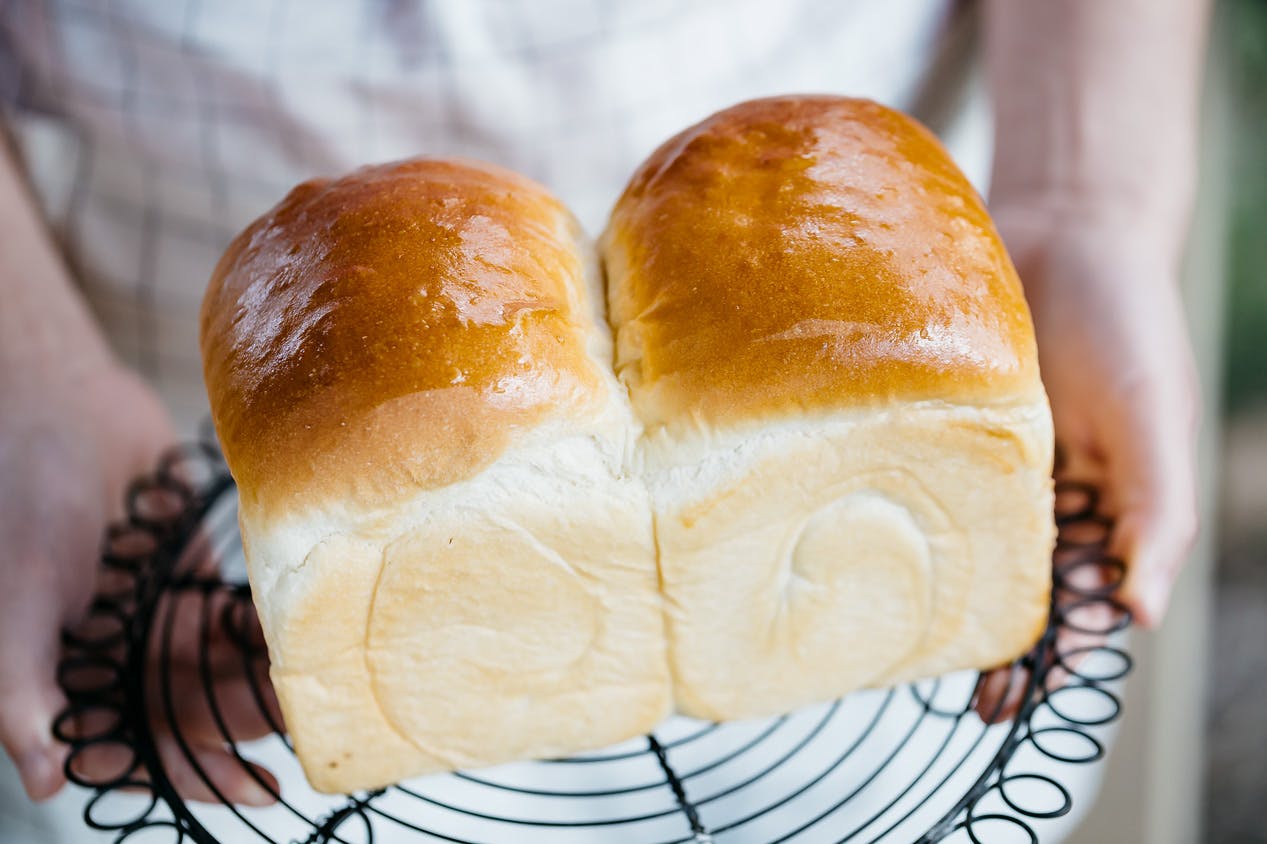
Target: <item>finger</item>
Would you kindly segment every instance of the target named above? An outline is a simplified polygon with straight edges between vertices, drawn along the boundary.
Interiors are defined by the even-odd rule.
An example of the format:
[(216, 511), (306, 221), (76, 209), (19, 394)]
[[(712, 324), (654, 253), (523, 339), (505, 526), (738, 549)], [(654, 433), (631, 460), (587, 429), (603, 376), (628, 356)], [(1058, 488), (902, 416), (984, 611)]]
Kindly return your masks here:
[[(1030, 681), (1029, 670), (1019, 665), (1008, 665), (983, 673), (973, 707), (987, 724), (998, 723), (1015, 718), (1025, 700), (1025, 691)], [(1069, 682), (1085, 659), (1106, 643), (1106, 636), (1100, 632), (1089, 633), (1064, 627), (1058, 632), (1054, 651), (1046, 656), (1041, 688), (1034, 688), (1034, 695), (1039, 698), (1064, 686)], [(1103, 604), (1094, 604), (1079, 609), (1078, 624), (1088, 624), (1088, 629), (1105, 630), (1114, 623), (1113, 609)]]
[(1117, 500), (1118, 518), (1110, 550), (1128, 562), (1128, 573), (1120, 595), (1139, 624), (1152, 629), (1162, 622), (1175, 579), (1192, 546), (1197, 532), (1197, 488), (1191, 423), (1177, 411), (1181, 418), (1167, 417), (1161, 407), (1150, 408), (1149, 418), (1132, 427), (1136, 435), (1118, 442), (1109, 482)]
[(973, 703), (973, 708), (986, 724), (997, 724), (1014, 718), (1019, 710), (1029, 678), (1028, 671), (1018, 664), (1014, 664), (993, 669), (981, 675)]
[[(216, 789), (227, 801), (256, 806), (268, 805), (275, 801), (277, 781), (262, 767), (238, 758), (231, 749), (232, 743), (249, 740), (269, 730), (245, 692), (229, 692), (230, 700), (218, 712), (219, 718), (215, 718), (202, 695), (194, 691), (181, 696), (192, 703), (174, 706), (171, 714), (161, 709), (153, 725), (164, 770), (184, 798), (206, 802), (220, 802)], [(243, 722), (263, 726), (262, 730), (240, 729)]]
[(154, 691), (149, 709), (154, 715), (152, 723), (165, 771), (179, 792), (187, 799), (206, 802), (221, 802), (216, 791), (227, 801), (257, 806), (269, 805), (275, 800), (276, 782), (266, 770), (237, 758), (230, 748), (232, 744), (265, 734), (270, 729), (243, 676), (206, 676), (196, 665), (179, 664), (169, 667), (161, 682), (167, 692)]
[(188, 800), (211, 803), (226, 802), (251, 806), (267, 806), (275, 803), (280, 792), (276, 778), (266, 769), (254, 763), (240, 759), (223, 746), (209, 746), (177, 741), (169, 732), (158, 735), (157, 744), (164, 772), (181, 796)]
[(5, 750), (16, 766), (24, 788), (30, 799), (38, 801), (48, 799), (57, 793), (65, 783), (63, 768), (68, 748), (52, 740), (50, 726), (57, 713), (64, 707), (65, 701), (54, 685), (27, 681), (26, 688), (0, 690), (0, 735)]
[(211, 536), (205, 526), (199, 526), (192, 535), (174, 569), (179, 575), (196, 578), (219, 579), (221, 560)]
[(1045, 692), (1050, 693), (1066, 685), (1075, 677), (1078, 670), (1087, 657), (1104, 647), (1108, 641), (1108, 632), (1118, 624), (1119, 614), (1108, 602), (1094, 601), (1069, 610), (1057, 635), (1050, 666), (1044, 678), (1043, 687)]
[(51, 727), (54, 719), (65, 706), (65, 699), (57, 685), (55, 676), (59, 647), (57, 614), (43, 601), (33, 599), (7, 608), (0, 622), (0, 640), (4, 645), (0, 652), (0, 742), (16, 766), (27, 794), (34, 800), (44, 800), (58, 792), (65, 782), (63, 767), (67, 749), (52, 736)]
[(150, 655), (151, 662), (165, 661), (167, 665), (189, 664), (196, 665), (206, 662), (210, 671), (215, 674), (231, 673), (241, 665), (242, 650), (233, 639), (233, 632), (224, 627), (224, 616), (232, 599), (223, 589), (216, 587), (206, 590), (199, 587), (173, 591), (161, 597), (156, 615), (163, 622), (160, 636), (154, 641)]
[(202, 688), (198, 677), (192, 672), (178, 672), (172, 676), (174, 687), (191, 689), (174, 704), (171, 720), (175, 721), (175, 728), (181, 735), (200, 742), (242, 742), (256, 739), (272, 733), (275, 726), (281, 724), (276, 698), (267, 684), (236, 677), (217, 681), (212, 689)]
[(281, 726), (280, 708), (268, 678), (268, 662), (249, 603), (224, 591), (193, 590), (167, 596), (174, 622), (162, 638), (170, 646), (155, 653), (150, 667), (156, 682), (150, 684), (150, 710), (173, 722), (170, 727), (190, 739), (212, 742), (245, 741), (263, 736)]

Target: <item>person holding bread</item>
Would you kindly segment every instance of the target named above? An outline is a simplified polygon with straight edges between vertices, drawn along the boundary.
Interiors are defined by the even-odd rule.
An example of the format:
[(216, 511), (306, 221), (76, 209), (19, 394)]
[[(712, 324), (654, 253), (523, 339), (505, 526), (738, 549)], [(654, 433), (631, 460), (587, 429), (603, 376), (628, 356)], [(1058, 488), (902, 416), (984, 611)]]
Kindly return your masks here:
[[(371, 787), (422, 773), (581, 750), (646, 731), (672, 709), (715, 720), (770, 714), (854, 689), (1004, 662), (1029, 646), (1046, 618), (1053, 442), (1062, 449), (1063, 469), (1099, 481), (1116, 521), (1112, 550), (1129, 565), (1121, 597), (1144, 627), (1161, 624), (1171, 586), (1195, 533), (1196, 382), (1176, 281), (1194, 184), (1196, 102), (1205, 10), (1197, 0), (948, 3), (630, 4), (307, 4), (302, 14), (281, 0), (243, 9), (134, 3), (106, 10), (53, 0), (9, 8), (0, 19), (0, 95), (10, 142), (0, 173), (0, 571), (0, 739), (29, 798), (43, 801), (61, 789), (63, 749), (52, 739), (59, 634), (91, 597), (98, 540), (127, 483), (208, 409), (242, 494), (242, 531), (278, 695), (310, 782), (331, 790)], [(978, 31), (995, 122), (988, 209), (931, 134), (909, 117), (953, 114), (956, 44)], [(70, 841), (75, 833), (32, 807), (0, 799), (0, 816), (26, 825), (29, 840)], [(250, 778), (227, 773), (217, 787), (243, 804), (269, 800)], [(972, 175), (970, 117), (945, 137)], [(978, 708), (1006, 716), (1005, 684), (987, 678)], [(211, 771), (226, 751), (212, 741), (196, 751)], [(434, 676), (470, 697), (432, 694)], [(834, 568), (841, 547), (860, 558)], [(187, 797), (210, 796), (191, 777)]]

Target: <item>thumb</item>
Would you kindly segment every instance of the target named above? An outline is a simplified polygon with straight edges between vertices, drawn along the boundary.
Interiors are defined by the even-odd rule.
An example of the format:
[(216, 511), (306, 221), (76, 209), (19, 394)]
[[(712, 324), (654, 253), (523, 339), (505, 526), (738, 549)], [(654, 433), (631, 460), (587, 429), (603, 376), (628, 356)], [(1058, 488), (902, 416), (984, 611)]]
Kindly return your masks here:
[(1188, 421), (1192, 414), (1173, 408), (1150, 408), (1151, 412), (1133, 427), (1134, 436), (1126, 438), (1115, 446), (1110, 481), (1119, 515), (1111, 549), (1129, 565), (1121, 596), (1140, 625), (1153, 629), (1162, 622), (1175, 580), (1193, 544), (1197, 530), (1197, 486), (1195, 466), (1194, 424)]
[(0, 623), (0, 683), (0, 742), (16, 766), (27, 793), (32, 800), (43, 800), (56, 794), (65, 783), (63, 767), (67, 749), (53, 737), (51, 730), (54, 720), (66, 703), (56, 681), (56, 668), (60, 645), (57, 615), (43, 600), (24, 600), (12, 603), (4, 609)]

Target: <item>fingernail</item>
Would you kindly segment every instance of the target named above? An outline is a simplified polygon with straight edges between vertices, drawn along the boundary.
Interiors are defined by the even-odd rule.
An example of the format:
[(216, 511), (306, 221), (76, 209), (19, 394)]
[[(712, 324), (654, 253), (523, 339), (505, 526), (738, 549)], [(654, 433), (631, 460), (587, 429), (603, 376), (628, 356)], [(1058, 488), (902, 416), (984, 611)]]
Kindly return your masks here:
[(1170, 591), (1168, 584), (1164, 581), (1156, 580), (1149, 583), (1143, 596), (1143, 604), (1147, 617), (1145, 621), (1150, 628), (1156, 628), (1161, 626), (1167, 609)]
[(245, 781), (240, 791), (240, 799), (243, 804), (254, 807), (265, 807), (273, 804), (276, 799), (273, 795), (253, 780)]
[(44, 749), (32, 749), (23, 754), (17, 762), (25, 790), (32, 800), (43, 800), (55, 794), (56, 774), (53, 761)]

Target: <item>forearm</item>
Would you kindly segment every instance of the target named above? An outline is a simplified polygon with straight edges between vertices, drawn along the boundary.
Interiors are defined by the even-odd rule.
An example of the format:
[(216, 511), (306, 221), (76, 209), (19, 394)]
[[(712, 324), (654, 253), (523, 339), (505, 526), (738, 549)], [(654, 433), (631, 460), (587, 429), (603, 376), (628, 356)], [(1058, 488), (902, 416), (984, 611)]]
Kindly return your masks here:
[(113, 363), (113, 358), (93, 318), (75, 288), (65, 266), (39, 216), (6, 145), (0, 137), (0, 392), (18, 387), (69, 381)]
[(1116, 209), (1155, 234), (1180, 241), (1187, 222), (1195, 180), (1195, 155), (1198, 97), (1207, 11), (1205, 0), (989, 0), (986, 24), (987, 61), (996, 117), (996, 139), (991, 201), (996, 207), (1043, 207), (1047, 213), (1085, 214), (1087, 207)]

